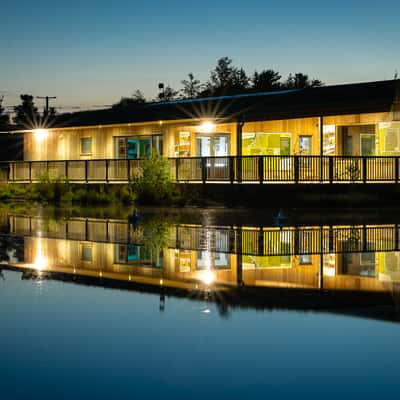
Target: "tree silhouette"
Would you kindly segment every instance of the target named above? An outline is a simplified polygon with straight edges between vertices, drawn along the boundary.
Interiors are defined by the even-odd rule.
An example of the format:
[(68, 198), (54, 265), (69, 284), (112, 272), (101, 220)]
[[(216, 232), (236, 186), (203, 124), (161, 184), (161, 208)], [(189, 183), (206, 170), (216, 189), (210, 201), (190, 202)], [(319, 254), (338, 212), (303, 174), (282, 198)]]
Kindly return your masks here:
[(14, 108), (15, 113), (14, 122), (15, 124), (26, 127), (33, 128), (40, 126), (41, 118), (35, 105), (33, 100), (33, 96), (28, 94), (24, 94), (20, 96), (22, 103)]
[(163, 91), (159, 93), (158, 98), (159, 100), (164, 101), (170, 101), (176, 99), (177, 95), (178, 95), (178, 91), (176, 91), (168, 85), (163, 89)]
[(260, 72), (255, 71), (252, 78), (252, 89), (255, 91), (268, 91), (277, 90), (281, 89), (282, 84), (280, 82), (281, 76), (278, 72), (271, 69), (263, 70)]
[(202, 89), (204, 85), (202, 85), (198, 79), (195, 79), (193, 73), (189, 73), (188, 76), (189, 80), (182, 80), (181, 82), (183, 86), (182, 93), (183, 97), (186, 98), (194, 98), (198, 96)]
[(131, 97), (122, 97), (118, 103), (113, 104), (112, 108), (119, 108), (128, 106), (144, 104), (146, 100), (143, 94), (140, 90), (135, 90), (132, 95)]
[(7, 126), (9, 123), (9, 117), (8, 115), (4, 113), (4, 109), (2, 106), (3, 98), (5, 97), (1, 96), (0, 97), (0, 126)]
[(312, 87), (318, 87), (323, 86), (323, 83), (319, 80), (316, 79), (310, 80), (308, 75), (307, 74), (299, 73), (295, 73), (294, 75), (290, 74), (289, 75), (286, 81), (283, 86), (288, 89), (298, 89)]

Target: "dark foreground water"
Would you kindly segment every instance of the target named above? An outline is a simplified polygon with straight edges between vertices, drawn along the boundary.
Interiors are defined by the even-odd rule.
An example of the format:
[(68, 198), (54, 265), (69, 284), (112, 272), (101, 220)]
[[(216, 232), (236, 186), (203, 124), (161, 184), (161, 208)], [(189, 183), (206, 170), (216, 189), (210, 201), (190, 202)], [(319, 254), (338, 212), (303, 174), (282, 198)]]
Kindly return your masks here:
[(4, 271), (5, 280), (0, 282), (0, 306), (1, 324), (0, 399), (74, 399), (78, 398), (109, 399), (118, 397), (131, 398), (297, 398), (337, 398), (343, 396), (357, 398), (397, 397), (399, 388), (400, 324), (311, 312), (236, 310), (227, 318), (222, 318), (212, 303), (185, 299), (167, 298), (164, 312), (159, 311), (159, 296), (50, 281), (22, 281), (20, 272)]
[[(264, 227), (261, 241), (259, 227), (242, 229), (201, 225), (169, 224), (167, 229), (156, 220), (150, 220), (140, 228), (130, 226), (126, 220), (44, 218), (8, 213), (2, 213), (0, 287), (0, 399), (227, 399), (268, 398), (279, 399), (398, 398), (400, 386), (399, 369), (400, 352), (399, 293), (399, 237), (397, 224), (374, 225), (298, 226), (279, 229)], [(146, 248), (137, 241), (151, 242), (151, 235), (162, 250), (153, 244)]]

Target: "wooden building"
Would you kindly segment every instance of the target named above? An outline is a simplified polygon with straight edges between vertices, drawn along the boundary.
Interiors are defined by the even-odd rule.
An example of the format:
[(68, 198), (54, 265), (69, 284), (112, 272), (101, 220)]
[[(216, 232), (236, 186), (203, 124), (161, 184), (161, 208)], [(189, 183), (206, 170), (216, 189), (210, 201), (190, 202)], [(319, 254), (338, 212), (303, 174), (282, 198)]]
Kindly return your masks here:
[[(400, 80), (384, 81), (269, 92), (141, 104), (140, 105), (60, 115), (50, 127), (32, 127), (20, 130), (24, 133), (24, 161), (103, 161), (91, 169), (114, 169), (107, 176), (119, 177), (114, 164), (107, 164), (104, 160), (140, 160), (156, 154), (175, 159), (196, 159), (208, 157), (205, 168), (211, 168), (213, 172), (206, 172), (207, 179), (246, 180), (246, 170), (248, 180), (273, 180), (268, 173), (272, 170), (285, 171), (293, 170), (295, 162), (287, 158), (294, 156), (308, 157), (312, 156), (325, 157), (333, 156), (342, 157), (400, 157)], [(16, 180), (28, 180), (27, 164), (15, 164), (19, 170), (12, 177)], [(74, 165), (53, 164), (53, 170), (61, 177), (74, 169)], [(186, 161), (186, 170), (193, 172), (196, 168), (200, 171), (195, 180), (201, 179), (201, 161)], [(229, 164), (228, 157), (243, 157), (240, 167)], [(254, 178), (256, 168), (265, 170), (258, 178)], [(179, 177), (177, 172), (177, 180), (190, 180), (193, 175)], [(319, 167), (315, 165), (315, 170), (324, 168), (322, 158)], [(75, 169), (81, 169), (84, 164), (76, 164)], [(302, 163), (308, 168), (312, 161)], [(333, 177), (340, 177), (340, 173), (335, 172)], [(177, 171), (183, 166), (175, 164)], [(317, 174), (313, 170), (310, 180)], [(325, 173), (319, 172), (319, 180)]]

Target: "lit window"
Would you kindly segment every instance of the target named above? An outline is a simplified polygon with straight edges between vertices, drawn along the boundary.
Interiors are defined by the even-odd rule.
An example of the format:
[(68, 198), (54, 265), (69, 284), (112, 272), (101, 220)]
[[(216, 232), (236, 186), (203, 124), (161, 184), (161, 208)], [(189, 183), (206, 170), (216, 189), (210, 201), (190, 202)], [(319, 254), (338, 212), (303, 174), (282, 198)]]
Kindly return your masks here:
[(92, 152), (92, 138), (90, 137), (84, 137), (80, 139), (80, 150), (81, 154), (91, 154)]

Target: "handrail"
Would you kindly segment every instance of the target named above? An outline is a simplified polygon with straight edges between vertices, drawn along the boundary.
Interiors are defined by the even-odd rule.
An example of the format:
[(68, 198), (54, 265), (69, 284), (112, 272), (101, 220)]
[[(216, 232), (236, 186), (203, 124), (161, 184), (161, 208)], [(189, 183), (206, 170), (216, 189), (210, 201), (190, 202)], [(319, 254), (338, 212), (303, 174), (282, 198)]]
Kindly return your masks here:
[[(238, 183), (245, 182), (262, 183), (355, 183), (386, 182), (399, 183), (400, 175), (400, 156), (318, 156), (290, 155), (286, 156), (268, 155), (251, 155), (247, 156), (224, 156), (168, 158), (171, 179), (177, 182), (200, 182), (204, 183), (215, 182)], [(108, 159), (25, 161), (0, 161), (0, 180), (12, 182), (38, 182), (41, 176), (48, 174), (53, 177), (65, 178), (71, 181), (88, 183), (101, 182), (129, 182), (142, 173), (141, 168), (146, 159)]]

